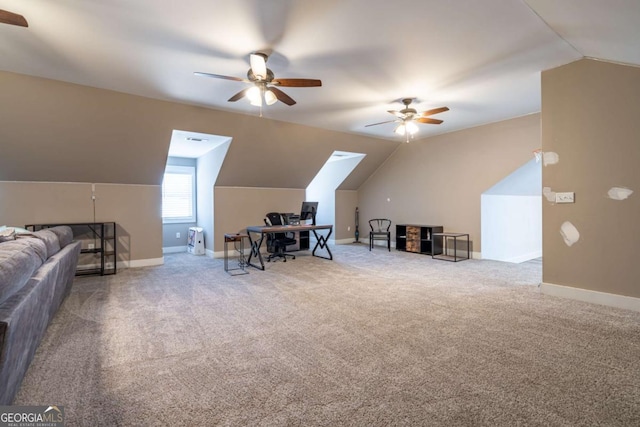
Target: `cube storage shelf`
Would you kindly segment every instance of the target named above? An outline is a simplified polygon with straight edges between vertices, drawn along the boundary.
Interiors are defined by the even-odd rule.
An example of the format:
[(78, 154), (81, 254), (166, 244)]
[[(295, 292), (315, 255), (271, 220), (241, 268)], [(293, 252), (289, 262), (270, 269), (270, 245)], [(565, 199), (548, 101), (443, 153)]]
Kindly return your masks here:
[[(444, 244), (444, 249), (442, 254), (433, 254), (431, 258), (455, 262), (470, 259), (469, 233), (462, 233), (444, 232), (442, 233), (435, 233), (435, 237), (442, 237)], [(458, 239), (461, 239), (461, 243), (466, 247), (466, 255), (459, 255), (458, 246)], [(453, 256), (451, 253), (448, 242), (453, 240)], [(460, 252), (464, 253), (464, 248)]]
[(82, 243), (82, 247), (76, 271), (76, 276), (85, 275), (109, 275), (116, 274), (117, 270), (117, 253), (116, 222), (97, 222), (95, 223), (67, 223), (45, 224), (30, 224), (25, 226), (25, 228), (32, 231), (36, 231), (62, 225), (68, 226), (72, 229), (74, 238)]
[(443, 242), (441, 236), (434, 236), (434, 233), (443, 233), (443, 226), (422, 225), (402, 224), (396, 226), (396, 250), (418, 253), (428, 255), (435, 255), (442, 254)]

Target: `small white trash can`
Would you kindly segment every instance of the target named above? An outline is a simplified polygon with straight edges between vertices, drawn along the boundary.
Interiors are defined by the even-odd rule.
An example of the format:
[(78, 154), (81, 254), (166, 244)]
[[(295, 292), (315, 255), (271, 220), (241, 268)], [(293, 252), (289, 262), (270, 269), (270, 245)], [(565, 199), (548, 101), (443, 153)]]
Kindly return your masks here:
[(196, 255), (204, 255), (205, 253), (204, 245), (203, 228), (197, 227), (190, 227), (189, 230), (187, 245), (187, 252)]

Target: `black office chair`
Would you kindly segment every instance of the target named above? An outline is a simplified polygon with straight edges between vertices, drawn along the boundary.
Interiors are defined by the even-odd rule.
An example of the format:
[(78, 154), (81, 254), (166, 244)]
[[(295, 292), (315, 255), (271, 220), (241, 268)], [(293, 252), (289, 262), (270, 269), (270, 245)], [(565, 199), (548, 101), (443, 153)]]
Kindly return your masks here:
[(369, 250), (371, 251), (375, 240), (386, 240), (388, 249), (390, 252), (390, 244), (391, 240), (390, 233), (391, 220), (387, 219), (370, 219), (369, 224), (371, 229), (369, 239)]
[[(276, 232), (267, 234), (267, 251), (271, 253), (266, 260), (269, 262), (273, 259), (278, 258), (282, 258), (285, 263), (288, 256), (295, 260), (295, 255), (285, 252), (287, 246), (296, 244), (297, 240), (292, 237), (293, 233)], [(265, 222), (266, 223), (273, 226), (284, 225), (281, 214), (276, 212), (271, 212), (266, 215)]]

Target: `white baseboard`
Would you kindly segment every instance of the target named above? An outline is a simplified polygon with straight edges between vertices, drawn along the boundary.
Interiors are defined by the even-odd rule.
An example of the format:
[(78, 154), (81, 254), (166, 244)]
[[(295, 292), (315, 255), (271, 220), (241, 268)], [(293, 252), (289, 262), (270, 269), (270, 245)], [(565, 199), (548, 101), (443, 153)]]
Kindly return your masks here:
[(164, 257), (152, 259), (128, 260), (130, 261), (123, 260), (119, 260), (118, 264), (118, 268), (135, 268), (151, 266), (156, 266), (164, 264)]
[[(224, 259), (224, 250), (215, 252), (212, 250), (206, 249), (206, 255), (209, 257), (216, 259)], [(235, 258), (238, 256), (235, 250), (230, 247), (228, 250), (228, 255), (230, 259)], [(244, 250), (245, 256), (247, 256), (251, 253), (249, 248), (245, 248)]]
[[(335, 245), (344, 244), (350, 244), (355, 243), (353, 238), (347, 238), (349, 239), (331, 240), (328, 242), (331, 244), (337, 244)], [(360, 243), (362, 243), (361, 241)]]
[[(508, 258), (487, 258), (485, 259), (503, 262), (516, 263), (520, 263), (532, 260), (538, 258), (542, 257), (542, 251), (514, 257)], [(472, 258), (481, 258), (481, 253), (477, 252), (472, 252)], [(466, 250), (465, 253), (466, 255)]]
[[(212, 258), (217, 259), (224, 259), (224, 250), (215, 252), (206, 248), (206, 255)], [(229, 258), (235, 258), (238, 256), (234, 247), (229, 246), (228, 250), (228, 254)], [(244, 255), (248, 257), (251, 253), (251, 248), (245, 246), (244, 251)], [(266, 248), (262, 246), (261, 251), (263, 254), (266, 253)]]
[(504, 260), (504, 261), (514, 263), (519, 263), (523, 262), (542, 257), (542, 251), (540, 250), (535, 252), (515, 257)]
[(640, 312), (640, 298), (626, 296), (595, 291), (553, 284), (542, 282), (540, 289), (543, 294), (566, 298), (618, 308)]
[[(482, 259), (482, 257), (481, 252), (479, 252), (469, 251), (468, 255), (470, 259)], [(455, 252), (458, 258), (466, 258), (467, 256), (467, 250), (457, 249)], [(447, 255), (453, 256), (454, 252), (452, 248), (449, 248)], [(444, 255), (444, 251), (443, 249), (443, 253)]]
[(163, 247), (163, 254), (176, 253), (187, 252), (187, 246), (176, 246), (172, 247)]

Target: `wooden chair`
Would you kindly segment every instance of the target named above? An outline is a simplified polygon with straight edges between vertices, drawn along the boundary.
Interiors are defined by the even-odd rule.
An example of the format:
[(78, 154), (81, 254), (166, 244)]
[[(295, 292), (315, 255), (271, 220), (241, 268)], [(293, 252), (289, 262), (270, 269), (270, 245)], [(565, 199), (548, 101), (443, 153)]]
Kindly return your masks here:
[(386, 240), (388, 249), (390, 251), (391, 236), (390, 229), (391, 224), (391, 220), (387, 219), (370, 219), (369, 224), (371, 229), (369, 237), (369, 250), (371, 251), (375, 240)]

